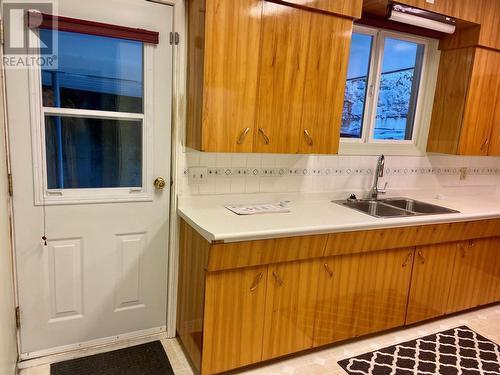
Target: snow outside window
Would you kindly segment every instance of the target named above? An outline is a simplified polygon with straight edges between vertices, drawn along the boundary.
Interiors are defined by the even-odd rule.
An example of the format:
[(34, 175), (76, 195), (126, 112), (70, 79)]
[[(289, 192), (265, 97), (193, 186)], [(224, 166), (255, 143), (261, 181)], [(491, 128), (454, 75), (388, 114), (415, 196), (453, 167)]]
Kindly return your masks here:
[[(423, 141), (422, 128), (428, 129), (429, 116), (421, 114), (424, 109), (430, 112), (432, 108), (426, 108), (426, 92), (433, 96), (435, 85), (434, 69), (427, 68), (438, 63), (437, 41), (409, 35), (362, 27), (355, 27), (352, 38), (341, 128), (342, 143), (348, 145), (343, 149), (352, 149), (354, 144), (410, 145), (415, 149)], [(379, 147), (378, 150), (385, 151)]]

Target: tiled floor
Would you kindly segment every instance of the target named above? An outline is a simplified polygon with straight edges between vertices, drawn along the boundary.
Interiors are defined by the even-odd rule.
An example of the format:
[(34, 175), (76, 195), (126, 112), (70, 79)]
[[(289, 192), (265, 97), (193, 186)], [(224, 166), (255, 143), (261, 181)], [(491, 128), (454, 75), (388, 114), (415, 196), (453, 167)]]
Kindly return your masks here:
[[(407, 329), (403, 329), (372, 337), (349, 342), (345, 344), (336, 345), (322, 350), (272, 363), (253, 369), (239, 372), (238, 374), (257, 375), (283, 374), (288, 375), (320, 375), (324, 374), (335, 375), (346, 374), (338, 365), (337, 361), (398, 343), (441, 331), (461, 325), (466, 325), (480, 334), (498, 343), (500, 342), (500, 304), (455, 316), (423, 324)], [(189, 375), (193, 373), (176, 338), (162, 341), (175, 373), (181, 375)], [(50, 367), (46, 365), (21, 371), (20, 375), (50, 375)]]

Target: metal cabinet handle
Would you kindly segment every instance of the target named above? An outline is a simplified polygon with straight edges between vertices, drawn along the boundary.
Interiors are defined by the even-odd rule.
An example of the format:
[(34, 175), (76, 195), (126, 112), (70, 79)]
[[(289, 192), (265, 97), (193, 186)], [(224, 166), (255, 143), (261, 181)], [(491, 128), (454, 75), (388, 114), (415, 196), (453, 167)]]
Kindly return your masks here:
[(306, 141), (311, 147), (313, 144), (313, 140), (307, 129), (304, 129), (304, 135), (306, 139)]
[(261, 280), (262, 280), (263, 274), (261, 271), (255, 278), (253, 283), (252, 284), (251, 288), (250, 286), (250, 291), (253, 292), (256, 290)]
[(466, 250), (464, 245), (461, 243), (459, 244), (458, 245), (458, 246), (460, 250), (462, 258), (465, 258), (466, 254)]
[(261, 134), (264, 139), (265, 144), (269, 144), (270, 143), (270, 139), (269, 138), (265, 133), (263, 129), (264, 128), (259, 128), (259, 130), (258, 130), (260, 134)]
[(486, 138), (481, 145), (480, 149), (482, 152), (489, 143), (489, 138)]
[(276, 281), (280, 287), (281, 285), (282, 287), (283, 283), (284, 283), (282, 278), (278, 275), (276, 271), (273, 271), (273, 276), (275, 277)]
[(403, 268), (407, 266), (408, 262), (411, 260), (413, 252), (410, 252), (405, 260), (402, 265)]
[(471, 247), (475, 247), (475, 245), (476, 245), (474, 240), (470, 240), (469, 242), (469, 246)]
[(420, 251), (418, 251), (418, 256), (420, 257), (422, 265), (423, 263), (424, 265), (426, 260), (422, 252)]
[(248, 126), (240, 135), (238, 139), (237, 144), (242, 144), (245, 139), (247, 135), (250, 130), (250, 129)]
[(325, 263), (324, 266), (325, 270), (331, 279), (333, 276), (333, 272), (327, 263)]

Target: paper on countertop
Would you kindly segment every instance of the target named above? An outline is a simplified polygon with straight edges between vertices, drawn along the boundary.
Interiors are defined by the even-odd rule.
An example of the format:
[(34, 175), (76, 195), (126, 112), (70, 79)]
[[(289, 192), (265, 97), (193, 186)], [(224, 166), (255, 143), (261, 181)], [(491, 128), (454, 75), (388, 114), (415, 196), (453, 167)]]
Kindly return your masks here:
[(246, 204), (238, 205), (230, 205), (224, 206), (229, 210), (239, 215), (252, 215), (256, 214), (277, 213), (286, 213), (291, 212), (290, 208), (284, 206), (279, 203), (274, 204), (272, 203), (265, 203), (263, 204), (254, 204), (244, 205)]

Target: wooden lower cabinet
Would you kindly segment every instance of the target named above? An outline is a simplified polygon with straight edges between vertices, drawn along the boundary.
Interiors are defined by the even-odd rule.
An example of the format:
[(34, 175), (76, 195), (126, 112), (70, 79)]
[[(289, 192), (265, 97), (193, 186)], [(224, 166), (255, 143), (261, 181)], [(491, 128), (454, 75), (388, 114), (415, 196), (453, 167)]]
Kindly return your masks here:
[(496, 238), (476, 240), (460, 243), (457, 251), (454, 269), (450, 287), (450, 292), (446, 312), (451, 313), (498, 301), (498, 290), (500, 287), (500, 272), (498, 259), (500, 251), (500, 238)]
[(421, 246), (417, 247), (413, 264), (413, 271), (407, 311), (406, 323), (409, 324), (440, 316), (446, 313), (448, 299), (457, 249), (460, 243), (448, 243), (435, 245)]
[(263, 360), (274, 358), (313, 347), (313, 337), (317, 289), (320, 264), (319, 260), (312, 260), (270, 265), (268, 271), (268, 280), (263, 347)]
[(181, 220), (179, 270), (179, 298), (177, 320), (177, 331), (186, 352), (201, 375), (220, 373), (308, 349), (417, 322), (466, 309), (500, 301), (500, 219), (487, 221), (328, 234), (232, 243), (210, 243), (185, 222)]
[(221, 372), (262, 361), (262, 342), (266, 303), (267, 265), (236, 270), (208, 273), (206, 277), (204, 321), (202, 362), (202, 374), (211, 374)]
[(319, 277), (318, 293), (316, 311), (316, 320), (314, 334), (314, 347), (345, 339), (404, 325), (409, 286), (411, 276), (414, 248), (404, 248), (400, 249), (332, 257), (324, 259)]

